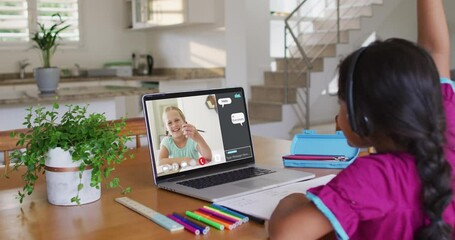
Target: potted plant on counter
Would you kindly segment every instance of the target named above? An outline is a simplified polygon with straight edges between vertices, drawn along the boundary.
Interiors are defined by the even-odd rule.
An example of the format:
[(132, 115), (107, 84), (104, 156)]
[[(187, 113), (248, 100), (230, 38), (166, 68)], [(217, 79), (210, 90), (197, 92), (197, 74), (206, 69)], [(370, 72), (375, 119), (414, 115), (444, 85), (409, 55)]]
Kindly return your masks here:
[[(24, 124), (29, 131), (20, 134), (12, 133), (10, 137), (18, 137), (17, 145), (24, 146), (25, 150), (12, 152), (12, 157), (17, 161), (10, 171), (18, 170), (20, 166), (25, 166), (26, 170), (22, 177), (26, 183), (18, 196), (21, 203), (26, 195), (32, 194), (35, 182), (41, 174), (45, 173), (48, 201), (55, 205), (76, 205), (97, 201), (100, 197), (100, 185), (103, 180), (109, 178), (115, 166), (125, 160), (128, 149), (126, 143), (131, 137), (118, 135), (126, 124), (124, 119), (117, 121), (107, 121), (104, 113), (87, 113), (87, 106), (67, 105), (67, 109), (60, 117), (58, 112), (59, 104), (54, 103), (50, 111), (43, 107), (28, 108)], [(109, 179), (107, 187), (121, 187), (123, 193), (129, 192), (131, 188), (124, 188), (120, 186), (118, 178)]]
[(31, 39), (34, 43), (34, 47), (40, 50), (43, 63), (43, 67), (37, 68), (34, 71), (35, 80), (37, 81), (38, 88), (42, 94), (53, 94), (57, 89), (60, 78), (60, 68), (51, 66), (51, 60), (59, 45), (60, 44), (56, 41), (60, 38), (59, 34), (71, 25), (64, 25), (65, 21), (61, 18), (60, 14), (57, 13), (52, 15), (52, 18), (58, 17), (54, 24), (48, 28), (46, 27), (44, 23), (38, 23), (39, 30), (32, 35)]

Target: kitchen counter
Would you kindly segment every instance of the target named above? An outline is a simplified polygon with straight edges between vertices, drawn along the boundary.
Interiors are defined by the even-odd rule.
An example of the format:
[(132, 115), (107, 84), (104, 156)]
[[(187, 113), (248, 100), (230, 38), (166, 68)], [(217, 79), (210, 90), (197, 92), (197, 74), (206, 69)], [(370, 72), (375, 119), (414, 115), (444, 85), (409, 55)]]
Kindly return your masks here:
[[(89, 105), (88, 109), (89, 113), (104, 113), (108, 120), (118, 119), (122, 117), (137, 117), (142, 115), (141, 98), (143, 94), (159, 92), (157, 88), (147, 88), (135, 86), (115, 85), (106, 85), (80, 86), (79, 84), (71, 86), (62, 86), (57, 90), (56, 94), (45, 95), (41, 95), (36, 87), (32, 88), (11, 90), (5, 89), (0, 89), (0, 116), (2, 116), (0, 123), (0, 130), (23, 128), (22, 124), (23, 120), (27, 115), (27, 108), (40, 106), (48, 108), (52, 107), (53, 103), (58, 102), (62, 108), (58, 111), (63, 111), (65, 105)], [(63, 112), (58, 113), (63, 115)]]
[[(81, 83), (97, 81), (110, 81), (114, 80), (131, 81), (136, 81), (155, 82), (166, 81), (171, 78), (168, 76), (143, 76), (121, 77), (117, 77), (112, 77), (62, 77), (59, 83), (74, 82), (81, 82)], [(0, 86), (9, 85), (35, 84), (36, 84), (35, 78), (26, 78), (24, 79), (0, 79)]]
[(59, 88), (56, 94), (46, 95), (41, 95), (38, 90), (28, 90), (4, 91), (0, 91), (0, 105), (23, 104), (49, 103), (57, 101), (83, 101), (95, 99), (101, 99), (122, 96), (127, 96), (142, 95), (148, 93), (158, 92), (158, 89), (154, 88), (148, 88), (124, 86), (111, 86), (107, 86), (79, 87), (69, 87)]
[[(225, 78), (225, 68), (158, 68), (153, 70), (153, 75), (149, 76), (142, 76), (120, 77), (113, 76), (99, 77), (62, 77), (60, 80), (61, 83), (69, 83), (67, 82), (75, 83), (79, 82), (84, 83), (96, 81), (104, 81), (121, 80), (127, 82), (133, 81), (144, 82), (167, 82), (177, 80), (177, 81), (181, 80), (210, 79), (214, 79)], [(0, 74), (0, 86), (9, 86), (31, 84), (36, 84), (36, 83), (31, 73), (27, 73), (25, 79), (18, 79), (18, 74)]]

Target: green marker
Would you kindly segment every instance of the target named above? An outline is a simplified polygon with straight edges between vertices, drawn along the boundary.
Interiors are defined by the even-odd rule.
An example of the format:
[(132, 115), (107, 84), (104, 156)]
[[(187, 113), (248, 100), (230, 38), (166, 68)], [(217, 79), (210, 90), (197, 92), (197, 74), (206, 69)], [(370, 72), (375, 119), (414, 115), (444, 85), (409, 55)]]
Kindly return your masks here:
[(224, 226), (220, 224), (205, 218), (197, 214), (190, 211), (186, 211), (185, 214), (190, 217), (197, 220), (207, 224), (219, 230), (224, 230)]

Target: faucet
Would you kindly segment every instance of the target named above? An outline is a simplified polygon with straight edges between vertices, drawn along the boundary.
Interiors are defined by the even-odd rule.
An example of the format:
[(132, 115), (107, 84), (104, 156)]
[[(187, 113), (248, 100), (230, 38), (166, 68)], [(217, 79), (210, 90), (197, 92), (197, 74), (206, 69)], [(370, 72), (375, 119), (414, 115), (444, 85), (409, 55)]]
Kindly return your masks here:
[(29, 65), (28, 60), (29, 59), (26, 59), (19, 61), (19, 67), (20, 71), (19, 73), (20, 79), (24, 79), (25, 77), (25, 68)]
[(74, 66), (74, 67), (71, 71), (73, 72), (71, 72), (73, 77), (79, 77), (80, 75), (81, 70), (80, 65), (76, 63)]

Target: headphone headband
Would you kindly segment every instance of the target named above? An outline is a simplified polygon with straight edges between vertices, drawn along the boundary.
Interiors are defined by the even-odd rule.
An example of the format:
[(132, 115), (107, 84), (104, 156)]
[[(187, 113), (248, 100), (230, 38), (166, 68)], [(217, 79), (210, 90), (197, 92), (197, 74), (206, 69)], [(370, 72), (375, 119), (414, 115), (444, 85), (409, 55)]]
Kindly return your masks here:
[[(348, 113), (348, 117), (351, 129), (354, 132), (361, 136), (367, 136), (369, 132), (367, 128), (362, 130), (357, 121), (356, 112), (354, 104), (354, 75), (357, 63), (359, 59), (362, 54), (368, 47), (362, 47), (353, 53), (351, 62), (348, 68), (346, 83), (346, 101)], [(364, 124), (368, 125), (368, 118), (365, 116), (363, 116)]]

